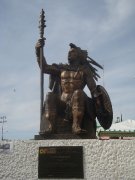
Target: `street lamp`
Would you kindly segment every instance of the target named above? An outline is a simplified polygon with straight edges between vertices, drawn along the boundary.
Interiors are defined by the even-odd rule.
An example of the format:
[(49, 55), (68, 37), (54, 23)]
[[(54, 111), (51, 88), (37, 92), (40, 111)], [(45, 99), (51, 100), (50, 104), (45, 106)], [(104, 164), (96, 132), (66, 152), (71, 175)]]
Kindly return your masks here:
[(6, 119), (6, 116), (2, 116), (1, 118), (0, 116), (0, 119), (2, 119), (2, 121), (0, 121), (1, 124), (2, 122), (2, 139), (1, 137), (2, 141), (4, 139), (3, 136), (3, 131), (4, 123), (8, 121), (4, 120)]

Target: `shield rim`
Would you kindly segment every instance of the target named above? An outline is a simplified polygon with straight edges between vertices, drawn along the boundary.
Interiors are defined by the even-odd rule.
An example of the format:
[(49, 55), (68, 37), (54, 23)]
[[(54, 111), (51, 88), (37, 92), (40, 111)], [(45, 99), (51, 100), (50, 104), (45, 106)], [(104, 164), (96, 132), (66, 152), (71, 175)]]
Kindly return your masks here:
[[(105, 129), (109, 129), (111, 127), (113, 119), (113, 110), (111, 101), (109, 95), (104, 87), (100, 85), (97, 85), (97, 90), (100, 94), (101, 92), (101, 94), (103, 98), (103, 100), (105, 96), (108, 101), (109, 105), (109, 107), (110, 111), (109, 112), (106, 108), (105, 110), (107, 111), (106, 114), (107, 112), (106, 117), (107, 118), (100, 116), (97, 115), (97, 118), (101, 126)], [(105, 102), (101, 102), (104, 104), (105, 104)]]

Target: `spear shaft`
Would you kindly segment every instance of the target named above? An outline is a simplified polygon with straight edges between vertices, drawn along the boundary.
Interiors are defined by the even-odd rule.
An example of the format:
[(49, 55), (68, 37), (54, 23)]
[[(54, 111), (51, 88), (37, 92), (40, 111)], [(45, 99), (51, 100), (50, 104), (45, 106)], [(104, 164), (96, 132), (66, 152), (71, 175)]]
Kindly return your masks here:
[[(42, 127), (42, 122), (41, 124), (42, 120), (43, 109), (44, 97), (44, 81), (43, 66), (43, 56), (44, 58), (43, 51), (43, 45), (40, 49), (40, 132), (42, 128), (41, 125)], [(44, 13), (45, 15), (43, 8), (40, 14), (39, 26), (40, 34), (40, 39), (45, 40), (44, 35), (44, 28), (46, 27), (45, 22), (45, 17)]]

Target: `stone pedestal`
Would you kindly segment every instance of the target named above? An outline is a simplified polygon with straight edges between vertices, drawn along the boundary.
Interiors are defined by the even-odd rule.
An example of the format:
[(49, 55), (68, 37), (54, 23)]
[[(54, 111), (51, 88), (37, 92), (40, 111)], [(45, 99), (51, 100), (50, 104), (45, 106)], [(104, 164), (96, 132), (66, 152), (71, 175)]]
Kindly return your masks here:
[[(66, 146), (83, 146), (83, 157), (84, 179), (87, 180), (112, 180), (116, 179), (121, 180), (119, 179), (129, 180), (127, 179), (133, 180), (135, 176), (135, 140), (96, 140), (78, 139), (71, 140), (36, 140), (20, 141), (11, 141), (12, 145), (12, 152), (7, 153), (0, 150), (0, 180), (16, 179), (15, 180), (19, 179), (38, 180), (38, 155), (39, 147)], [(4, 142), (0, 141), (0, 145)]]
[(53, 140), (60, 139), (58, 140), (63, 139), (96, 139), (96, 137), (91, 138), (93, 137), (90, 138), (89, 135), (85, 134), (76, 135), (71, 133), (65, 134), (47, 134), (47, 133), (43, 135), (35, 135), (34, 139), (37, 140), (47, 140), (52, 139)]

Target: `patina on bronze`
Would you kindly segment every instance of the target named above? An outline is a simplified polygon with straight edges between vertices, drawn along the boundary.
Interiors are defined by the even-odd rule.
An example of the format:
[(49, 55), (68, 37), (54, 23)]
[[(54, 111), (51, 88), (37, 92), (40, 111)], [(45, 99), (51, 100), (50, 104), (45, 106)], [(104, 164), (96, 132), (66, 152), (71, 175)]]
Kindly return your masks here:
[[(73, 134), (77, 137), (82, 138), (96, 138), (96, 117), (102, 126), (107, 129), (111, 126), (113, 117), (112, 107), (110, 99), (108, 94), (102, 86), (96, 85), (96, 81), (101, 77), (98, 75), (96, 67), (103, 69), (103, 67), (90, 57), (89, 58), (87, 50), (83, 50), (79, 47), (72, 43), (69, 44), (70, 48), (68, 54), (68, 64), (54, 64), (50, 65), (47, 63), (43, 54), (43, 49), (45, 42), (45, 38), (40, 38), (36, 44), (36, 51), (37, 61), (41, 70), (41, 79), (43, 79), (42, 74), (49, 74), (49, 78), (50, 80), (49, 85), (50, 91), (46, 96), (42, 109), (41, 113), (40, 130), (39, 134), (43, 137), (50, 135), (57, 134)], [(90, 92), (88, 95), (84, 91), (84, 86), (87, 86)]]
[(79, 178), (84, 178), (83, 165), (83, 147), (81, 146), (66, 146), (64, 147), (39, 147), (38, 166), (38, 178)]

